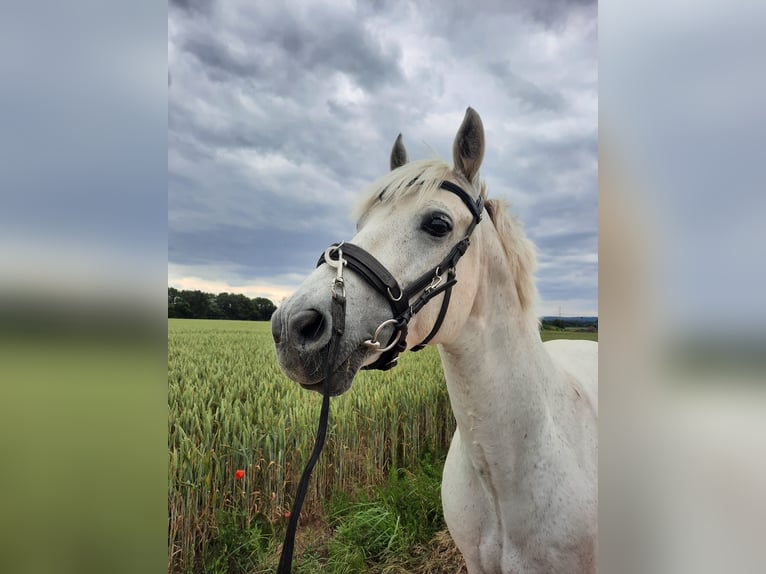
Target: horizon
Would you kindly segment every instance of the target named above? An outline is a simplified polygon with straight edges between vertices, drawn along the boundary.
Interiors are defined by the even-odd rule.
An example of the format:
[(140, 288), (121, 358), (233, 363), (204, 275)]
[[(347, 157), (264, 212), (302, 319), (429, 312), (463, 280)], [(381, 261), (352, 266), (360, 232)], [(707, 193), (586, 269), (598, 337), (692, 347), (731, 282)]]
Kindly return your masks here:
[[(192, 291), (198, 290), (207, 293), (217, 295), (222, 293), (226, 293), (240, 295), (244, 295), (252, 299), (259, 298), (265, 298), (271, 301), (277, 308), (285, 300), (276, 300), (262, 294), (250, 295), (243, 291), (231, 290), (217, 291), (213, 291), (205, 289), (187, 289), (175, 286), (176, 285), (167, 285), (168, 289), (172, 288), (181, 291), (187, 290)], [(546, 314), (535, 313), (539, 319), (554, 318), (598, 318), (598, 312), (591, 312), (589, 313), (556, 313)]]

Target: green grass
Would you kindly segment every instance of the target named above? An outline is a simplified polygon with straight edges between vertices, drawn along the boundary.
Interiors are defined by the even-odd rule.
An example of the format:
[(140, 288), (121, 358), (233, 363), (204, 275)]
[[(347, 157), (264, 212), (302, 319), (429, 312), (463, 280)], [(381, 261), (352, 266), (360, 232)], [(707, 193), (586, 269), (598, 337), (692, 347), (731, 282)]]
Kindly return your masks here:
[(557, 339), (583, 340), (598, 341), (598, 332), (585, 332), (579, 331), (557, 330), (549, 330), (545, 329), (541, 331), (541, 337), (543, 341), (547, 341)]
[[(175, 573), (198, 572), (272, 572), (298, 479), (313, 443), (321, 396), (305, 391), (282, 374), (277, 364), (268, 322), (254, 322), (170, 319), (168, 323), (168, 373), (169, 571)], [(304, 526), (313, 524), (323, 534), (313, 543), (306, 543), (296, 559), (296, 571), (333, 573), (370, 571), (418, 571), (419, 565), (401, 556), (427, 556), (426, 545), (443, 526), (440, 497), (441, 466), (455, 427), (438, 353), (434, 347), (419, 353), (403, 354), (399, 368), (386, 372), (362, 372), (355, 378), (353, 391), (333, 400), (326, 447), (313, 475), (299, 531), (312, 532)], [(542, 331), (542, 338), (597, 338), (597, 334), (566, 331)], [(236, 469), (244, 469), (245, 477), (239, 481), (234, 478)]]

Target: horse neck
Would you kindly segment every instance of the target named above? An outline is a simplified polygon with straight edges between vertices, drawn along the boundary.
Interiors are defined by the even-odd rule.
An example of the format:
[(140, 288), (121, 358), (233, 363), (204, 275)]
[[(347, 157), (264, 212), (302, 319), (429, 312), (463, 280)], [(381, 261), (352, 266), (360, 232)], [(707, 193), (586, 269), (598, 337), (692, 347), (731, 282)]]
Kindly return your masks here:
[[(537, 436), (545, 435), (552, 423), (551, 411), (555, 404), (557, 379), (555, 368), (542, 344), (537, 323), (523, 312), (507, 265), (498, 265), (498, 252), (485, 253), (481, 265), (481, 278), (470, 316), (456, 338), (439, 347), (453, 411), (462, 436), (476, 443), (525, 441), (526, 446)], [(490, 248), (502, 248), (485, 239)]]

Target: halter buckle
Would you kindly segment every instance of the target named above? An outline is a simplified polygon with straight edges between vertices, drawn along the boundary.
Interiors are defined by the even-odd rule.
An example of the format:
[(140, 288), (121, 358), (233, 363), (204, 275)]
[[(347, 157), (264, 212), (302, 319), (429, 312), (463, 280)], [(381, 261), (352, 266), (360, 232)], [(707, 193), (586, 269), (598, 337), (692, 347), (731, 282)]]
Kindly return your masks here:
[(336, 277), (333, 281), (331, 290), (333, 299), (337, 299), (338, 297), (345, 298), (346, 294), (345, 288), (344, 281), (342, 277)]
[[(338, 297), (345, 298), (346, 293), (343, 275), (343, 268), (348, 262), (344, 259), (341, 247), (344, 243), (342, 242), (336, 246), (331, 246), (325, 251), (324, 256), (325, 262), (330, 266), (336, 269), (336, 275), (332, 282), (331, 292), (334, 299), (337, 299)], [(336, 250), (338, 254), (338, 259), (334, 261), (331, 257), (331, 253)]]
[(440, 269), (438, 266), (435, 271), (435, 275), (432, 280), (430, 284), (424, 289), (424, 293), (428, 294), (439, 285), (441, 284), (443, 278), (440, 273)]

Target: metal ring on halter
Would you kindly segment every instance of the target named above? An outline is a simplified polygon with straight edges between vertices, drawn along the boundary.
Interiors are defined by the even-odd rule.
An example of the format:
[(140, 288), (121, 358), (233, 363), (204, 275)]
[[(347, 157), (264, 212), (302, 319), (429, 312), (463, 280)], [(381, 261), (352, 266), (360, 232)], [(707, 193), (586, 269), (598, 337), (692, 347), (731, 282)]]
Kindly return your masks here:
[(398, 298), (395, 298), (391, 292), (390, 287), (386, 287), (389, 296), (392, 301), (397, 302), (401, 300), (403, 295), (403, 292), (401, 288), (399, 288), (400, 292)]
[(401, 330), (397, 330), (395, 339), (386, 347), (382, 349), (380, 347), (380, 343), (377, 339), (383, 329), (389, 325), (395, 325), (399, 322), (395, 319), (388, 319), (379, 325), (372, 338), (364, 342), (365, 345), (374, 350), (382, 353), (387, 351), (394, 347), (401, 337)]

